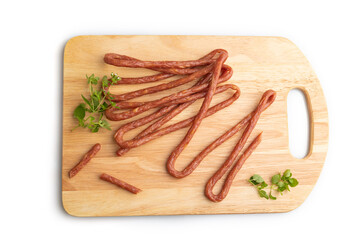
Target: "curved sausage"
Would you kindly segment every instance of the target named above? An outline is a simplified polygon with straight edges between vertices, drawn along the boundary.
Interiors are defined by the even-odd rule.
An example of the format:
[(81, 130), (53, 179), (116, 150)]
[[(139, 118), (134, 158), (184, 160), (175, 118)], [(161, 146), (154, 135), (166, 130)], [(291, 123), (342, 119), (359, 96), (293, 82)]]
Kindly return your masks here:
[(209, 85), (209, 89), (206, 95), (202, 105), (191, 126), (187, 133), (183, 139), (170, 155), (168, 159), (168, 165), (174, 165), (176, 160), (181, 153), (189, 143), (200, 125), (208, 110), (211, 101), (216, 89), (221, 71), (221, 68), (228, 56), (228, 55), (224, 53), (219, 56), (220, 57), (216, 60), (216, 64), (214, 68), (213, 77), (211, 82)]
[[(156, 112), (144, 117), (121, 126), (114, 135), (115, 140), (121, 148), (116, 152), (119, 156), (134, 148), (164, 135), (185, 127), (190, 127), (186, 135), (170, 155), (166, 165), (168, 172), (173, 176), (179, 178), (185, 177), (192, 173), (206, 156), (217, 147), (237, 133), (241, 129), (245, 127), (244, 132), (228, 158), (219, 170), (211, 177), (206, 186), (205, 195), (211, 200), (216, 202), (224, 199), (228, 193), (233, 180), (244, 163), (261, 141), (261, 134), (252, 142), (232, 168), (219, 194), (213, 194), (212, 189), (234, 163), (254, 128), (262, 112), (272, 104), (276, 97), (276, 93), (271, 90), (265, 92), (256, 109), (199, 153), (193, 161), (181, 171), (175, 169), (175, 161), (191, 140), (203, 119), (232, 104), (240, 95), (240, 91), (237, 86), (230, 84), (219, 86), (218, 84), (228, 80), (232, 74), (232, 68), (224, 64), (228, 56), (227, 51), (217, 48), (198, 60), (184, 61), (144, 61), (118, 54), (106, 54), (104, 58), (105, 62), (116, 66), (151, 69), (161, 73), (155, 75), (137, 78), (124, 78), (116, 84), (125, 84), (153, 82), (171, 77), (175, 75), (189, 75), (178, 79), (152, 87), (142, 89), (124, 94), (116, 95), (111, 94), (111, 100), (117, 102), (115, 106), (106, 110), (105, 115), (110, 120), (117, 121), (131, 118), (153, 108), (159, 108)], [(124, 102), (127, 100), (177, 87), (199, 78), (201, 78), (194, 86), (159, 99), (143, 102)], [(202, 105), (197, 115), (166, 127), (161, 128), (164, 124), (172, 119), (200, 98), (204, 98)], [(230, 88), (235, 90), (234, 96), (210, 108), (210, 104), (214, 94), (220, 93)], [(133, 129), (144, 125), (153, 121), (156, 121), (132, 139), (125, 141), (123, 137), (125, 133)], [(119, 109), (129, 109), (119, 113)]]
[[(175, 109), (171, 109), (172, 111), (164, 117), (149, 126), (134, 138), (134, 139), (138, 139), (156, 130), (162, 126), (167, 122), (177, 115), (193, 103), (194, 101), (190, 102), (189, 102), (178, 105), (172, 105), (176, 108)], [(124, 125), (118, 129), (114, 136), (115, 139), (118, 144), (125, 141), (123, 141), (123, 135), (128, 131), (134, 128), (129, 128), (129, 126), (136, 122), (138, 122), (139, 126), (144, 125), (152, 120), (153, 119), (149, 118), (144, 117), (144, 118), (137, 120), (132, 123), (129, 123)], [(211, 76), (209, 73), (205, 78), (199, 80), (194, 86), (195, 86), (208, 82)], [(118, 156), (120, 156), (124, 154), (130, 150), (129, 148), (121, 148), (116, 152)], [(154, 114), (148, 115), (150, 116), (155, 114), (157, 113), (152, 113)]]
[[(236, 159), (240, 152), (243, 148), (245, 144), (256, 124), (259, 118), (262, 111), (268, 107), (268, 103), (272, 103), (276, 98), (276, 94), (273, 90), (269, 90), (264, 93), (262, 98), (259, 104), (255, 110), (253, 115), (250, 119), (248, 124), (243, 133), (241, 137), (231, 153), (228, 158), (224, 163), (209, 180), (207, 183), (205, 193), (208, 198), (213, 201), (217, 202), (223, 200), (226, 196), (230, 187), (232, 180), (231, 176), (235, 177), (236, 173), (228, 177), (225, 182), (221, 191), (218, 195), (212, 193), (213, 188), (215, 185), (229, 169)], [(249, 148), (248, 153), (242, 155), (246, 155), (240, 160), (244, 161), (246, 160), (253, 150), (253, 149)], [(255, 149), (258, 143), (254, 143), (254, 147)], [(240, 169), (243, 163), (241, 163)], [(261, 139), (261, 134), (259, 138)]]
[(261, 142), (261, 138), (262, 134), (261, 132), (252, 142), (249, 146), (240, 157), (233, 168), (231, 170), (225, 181), (221, 190), (219, 194), (215, 195), (213, 192), (213, 189), (215, 185), (218, 180), (217, 178), (213, 176), (207, 183), (205, 189), (205, 194), (207, 198), (214, 202), (219, 202), (223, 200), (227, 195), (230, 189), (232, 183), (237, 174), (247, 159)]
[[(120, 82), (119, 80), (116, 85), (123, 84), (137, 84), (153, 82), (169, 78), (175, 75), (182, 75), (191, 74), (199, 70), (199, 68), (188, 68), (184, 69), (178, 68), (148, 68), (152, 70), (162, 72), (160, 73), (155, 75), (142, 77), (132, 78), (121, 78)], [(216, 49), (198, 60), (209, 59), (211, 59), (217, 54), (224, 52), (226, 50), (220, 49)], [(131, 57), (125, 55), (121, 55), (117, 54), (117, 57), (124, 60), (132, 60), (141, 61), (141, 60)], [(230, 67), (226, 65), (224, 65), (225, 70), (230, 68)], [(110, 60), (108, 63), (111, 64)]]
[[(130, 84), (138, 84), (154, 82), (166, 79), (172, 77), (176, 75), (183, 75), (192, 74), (201, 69), (196, 68), (192, 69), (187, 69), (167, 70), (165, 71), (161, 69), (156, 69), (164, 72), (153, 75), (141, 77), (127, 78), (122, 77), (115, 85)], [(228, 71), (232, 71), (232, 70), (229, 65), (224, 64), (223, 69), (224, 72)], [(187, 72), (183, 71), (179, 71), (182, 70), (192, 70)], [(167, 72), (172, 72), (170, 73), (165, 73)], [(104, 89), (107, 90), (109, 89)]]
[[(131, 109), (138, 108), (135, 110), (131, 110), (128, 112), (137, 112), (136, 116), (137, 115), (152, 108), (168, 106), (180, 104), (188, 102), (194, 102), (194, 101), (205, 97), (207, 92), (202, 90), (204, 87), (206, 91), (206, 85), (200, 85), (202, 86), (192, 88), (184, 91), (182, 93), (174, 94), (167, 97), (174, 99), (169, 101), (163, 100), (156, 100), (145, 102), (121, 102), (117, 103), (115, 107), (108, 111), (107, 116), (109, 119), (114, 120), (118, 119), (123, 120), (127, 118), (121, 119), (123, 114), (124, 115), (130, 114), (126, 112), (118, 113), (113, 112), (123, 109)], [(217, 87), (214, 94), (218, 94), (223, 92), (230, 88), (232, 88), (232, 84), (226, 84)], [(195, 92), (192, 95), (190, 91)], [(131, 117), (136, 115), (132, 115)]]
[[(254, 117), (259, 118), (260, 114), (268, 108), (274, 101), (276, 97), (276, 93), (272, 90), (267, 90), (263, 95), (257, 107), (253, 112), (249, 114), (244, 118), (237, 124), (224, 133), (224, 134), (214, 141), (200, 152), (184, 169), (180, 171), (175, 169), (175, 164), (172, 160), (167, 162), (167, 169), (169, 174), (177, 178), (182, 178), (187, 176), (191, 174), (198, 166), (205, 157), (215, 149), (223, 143), (233, 136), (249, 123)], [(248, 138), (245, 135), (246, 139), (242, 139), (244, 144)], [(253, 121), (253, 124), (252, 128), (256, 127), (255, 126)], [(231, 162), (229, 166), (233, 163)]]
[[(158, 128), (173, 117), (174, 112), (169, 113), (169, 118), (164, 118), (160, 120), (154, 124), (154, 129), (150, 128), (153, 126), (151, 126), (146, 129), (140, 134), (133, 139), (125, 142), (122, 138), (126, 131), (121, 131), (119, 135), (115, 136), (117, 140), (117, 143), (121, 143), (131, 148), (121, 148), (115, 153), (119, 156), (121, 156), (127, 152), (132, 148), (137, 147), (142, 145), (148, 142), (156, 139), (160, 137), (183, 128), (189, 127), (192, 123), (195, 117), (188, 118), (179, 122), (163, 128), (159, 130), (155, 131)], [(231, 105), (235, 101), (239, 98), (240, 94), (240, 90), (234, 85), (232, 85), (234, 90), (236, 90), (233, 96), (226, 100), (210, 108), (209, 109), (205, 117), (210, 116), (223, 109)], [(177, 111), (176, 109), (172, 111)], [(122, 128), (118, 130), (123, 130)]]
[[(185, 84), (192, 81), (197, 78), (201, 77), (205, 75), (211, 71), (211, 67), (207, 65), (207, 69), (202, 69), (199, 73), (199, 70), (196, 72), (186, 77), (181, 78), (168, 83), (164, 83), (159, 85), (138, 90), (118, 95), (110, 94), (112, 98), (110, 99), (114, 102), (118, 102), (121, 101), (128, 100), (149, 94), (150, 94), (166, 90)], [(219, 78), (219, 83), (225, 82), (226, 81), (232, 77), (233, 71), (231, 67), (227, 65), (224, 65), (222, 69), (222, 74), (220, 80)], [(109, 92), (109, 87), (103, 89), (105, 92)], [(121, 78), (121, 79), (116, 85), (120, 84), (124, 79), (125, 78)], [(160, 79), (156, 79), (153, 81), (157, 81)]]
[[(189, 118), (168, 126), (158, 130), (150, 133), (143, 137), (134, 141), (129, 141), (125, 144), (132, 148), (137, 147), (146, 143), (150, 141), (158, 138), (162, 136), (178, 130), (187, 127), (191, 126), (195, 118), (195, 116), (190, 118)], [(238, 87), (236, 85), (232, 85), (234, 90), (236, 90), (236, 91), (233, 96), (222, 102), (217, 104), (213, 107), (209, 108), (205, 116), (206, 117), (210, 116), (224, 108), (225, 108), (231, 105), (234, 101), (238, 99), (240, 95), (240, 91)]]
[(188, 76), (175, 80), (171, 82), (165, 83), (155, 86), (146, 88), (123, 94), (116, 95), (112, 95), (113, 99), (111, 100), (115, 102), (120, 101), (129, 100), (135, 98), (145, 95), (154, 93), (166, 90), (183, 85), (203, 76), (207, 74), (212, 70), (213, 66), (214, 65), (208, 65), (200, 70)]
[[(115, 107), (111, 107), (104, 112), (107, 118), (113, 121), (118, 121), (127, 119), (133, 117), (142, 113), (152, 108), (158, 107), (170, 101), (189, 96), (194, 93), (206, 90), (208, 88), (209, 84), (206, 83), (186, 89), (177, 93), (155, 100), (147, 102), (144, 104), (126, 112), (116, 113), (118, 110), (118, 106), (121, 107), (122, 103), (120, 103)], [(134, 95), (130, 96), (121, 99), (126, 100), (131, 99), (140, 96), (160, 91), (158, 87), (161, 85), (153, 87), (132, 92), (130, 94)], [(232, 74), (232, 70), (228, 70), (223, 73), (222, 78), (217, 77), (220, 82), (226, 81), (230, 78)], [(196, 77), (190, 80), (206, 75), (203, 73), (199, 73), (201, 70), (193, 75), (198, 74), (201, 75)], [(111, 101), (118, 101), (120, 95), (116, 96), (112, 96), (115, 98)], [(221, 69), (221, 64), (218, 69), (218, 73)], [(173, 88), (171, 87), (165, 86), (166, 89)], [(209, 103), (207, 99), (207, 104), (211, 103), (211, 98)], [(216, 87), (215, 83), (212, 87)], [(208, 66), (203, 68), (205, 69), (210, 66)], [(127, 94), (123, 94), (124, 97)], [(193, 76), (192, 74), (188, 77)]]
[(107, 118), (113, 121), (125, 120), (126, 119), (131, 118), (151, 109), (154, 108), (161, 106), (171, 101), (183, 98), (191, 95), (191, 94), (199, 92), (205, 90), (208, 86), (208, 84), (200, 84), (202, 85), (195, 86), (191, 88), (187, 89), (181, 91), (156, 100), (150, 101), (140, 106), (125, 112), (118, 113), (114, 112), (119, 110), (115, 107), (112, 107), (106, 110), (105, 114)]
[[(114, 136), (116, 141), (120, 147), (125, 148), (132, 148), (139, 145), (137, 145), (137, 140), (142, 141), (143, 141), (143, 139), (139, 140), (138, 138), (126, 141), (123, 140), (123, 137), (126, 132), (132, 130), (126, 127), (126, 125), (130, 124), (134, 123), (133, 122), (131, 122), (118, 129)], [(186, 102), (180, 105), (176, 108), (174, 109), (164, 117), (157, 123), (157, 125), (161, 124), (161, 126), (183, 111), (184, 110), (198, 99), (201, 97), (204, 97), (205, 93), (201, 93), (195, 96), (196, 98), (191, 100), (190, 102)], [(231, 89), (236, 91), (232, 97), (230, 98), (232, 102), (236, 100), (240, 95), (240, 90), (234, 85), (230, 84), (226, 84), (226, 85), (219, 86), (216, 90), (215, 94), (222, 92), (223, 92), (228, 89)], [(152, 132), (158, 128), (159, 127), (156, 127), (150, 126), (146, 131), (145, 135), (142, 132), (141, 137), (145, 137), (146, 134)], [(143, 125), (148, 123), (142, 120), (143, 122), (142, 126)], [(229, 100), (226, 100), (219, 104), (221, 104)], [(136, 120), (135, 122), (139, 121), (140, 120)], [(172, 106), (174, 105), (170, 105), (168, 106)], [(225, 107), (225, 105), (222, 106)], [(206, 117), (208, 116), (207, 114)]]

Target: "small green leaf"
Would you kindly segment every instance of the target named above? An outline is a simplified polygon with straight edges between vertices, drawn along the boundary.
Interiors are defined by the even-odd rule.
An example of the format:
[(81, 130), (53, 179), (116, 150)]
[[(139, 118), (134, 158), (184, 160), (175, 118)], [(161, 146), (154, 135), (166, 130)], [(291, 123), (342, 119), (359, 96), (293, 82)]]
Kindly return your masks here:
[(259, 194), (261, 198), (262, 197), (268, 199), (269, 199), (269, 197), (265, 191), (263, 190), (259, 190)]
[(256, 184), (262, 184), (260, 183), (264, 182), (263, 178), (259, 175), (258, 174), (254, 174), (250, 179), (250, 181), (254, 182), (256, 186)]
[(89, 106), (91, 111), (93, 110), (93, 107), (89, 100), (82, 95), (81, 95), (83, 100), (84, 100), (85, 103)]
[(90, 122), (91, 124), (95, 124), (93, 122), (95, 119), (95, 117), (91, 116), (89, 116)]
[(105, 120), (102, 120), (102, 127), (106, 128), (107, 130), (111, 130), (110, 124), (109, 124), (107, 120), (103, 119)]
[(290, 169), (287, 169), (283, 174), (283, 176), (285, 179), (291, 177), (292, 173), (291, 175)]
[(258, 183), (260, 183), (264, 182), (264, 180), (260, 175), (256, 174), (255, 173), (252, 177), (252, 179)]
[(84, 120), (85, 119), (78, 119), (79, 121), (79, 125), (78, 126), (82, 127), (86, 127)]
[(102, 97), (102, 91), (98, 91), (94, 90), (93, 93), (92, 97), (95, 98), (96, 98), (100, 101)]
[(264, 182), (262, 182), (260, 188), (261, 186), (261, 189), (265, 188), (269, 185)]
[(270, 199), (275, 200), (278, 198), (274, 197), (270, 192), (269, 197)]
[(98, 108), (100, 100), (99, 99), (96, 95), (94, 95), (92, 96), (92, 100), (94, 104), (93, 108), (94, 110), (94, 111)]
[(105, 76), (107, 75), (103, 76), (102, 81), (102, 86), (104, 87), (108, 87), (109, 82), (107, 76)]
[(257, 183), (249, 179), (248, 182), (255, 186), (257, 185)]
[(285, 186), (285, 183), (283, 181), (279, 181), (276, 185), (280, 188)]
[(86, 75), (87, 80), (88, 84), (95, 85), (98, 83), (99, 77), (95, 77), (93, 73), (90, 77)]
[(291, 179), (288, 179), (289, 184), (291, 187), (295, 187), (299, 184), (298, 183), (297, 179), (293, 178), (289, 178)]
[(93, 132), (98, 132), (100, 127), (99, 125), (95, 125), (91, 130)]
[(79, 104), (81, 105), (77, 105), (79, 106), (75, 109), (73, 114), (75, 118), (76, 118), (80, 121), (84, 119), (85, 115), (85, 105), (83, 104)]
[(273, 184), (277, 184), (281, 179), (281, 175), (279, 174), (277, 174), (272, 177), (271, 181)]
[(105, 102), (104, 101), (102, 105), (100, 105), (99, 112), (104, 112), (107, 108), (108, 110), (109, 104)]
[(285, 183), (283, 181), (279, 181), (276, 185), (277, 185), (279, 189), (283, 189), (284, 188), (285, 190)]
[(99, 120), (98, 125), (99, 123), (99, 126), (103, 127), (104, 125), (103, 120)]
[(93, 77), (91, 83), (91, 84), (96, 85), (98, 83), (99, 77)]
[(286, 189), (285, 184), (283, 181), (279, 181), (276, 185), (278, 186), (278, 189), (276, 189), (280, 192), (282, 192)]

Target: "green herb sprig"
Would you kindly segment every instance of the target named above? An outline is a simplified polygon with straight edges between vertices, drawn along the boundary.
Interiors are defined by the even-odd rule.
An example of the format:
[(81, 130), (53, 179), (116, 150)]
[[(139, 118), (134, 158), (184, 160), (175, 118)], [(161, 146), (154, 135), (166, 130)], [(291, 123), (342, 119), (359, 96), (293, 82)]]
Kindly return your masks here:
[(95, 77), (93, 73), (91, 76), (86, 75), (86, 78), (89, 85), (89, 91), (90, 97), (88, 98), (81, 94), (82, 99), (86, 103), (82, 103), (77, 106), (74, 111), (73, 116), (78, 120), (78, 124), (73, 130), (79, 127), (87, 128), (91, 130), (91, 132), (98, 132), (100, 128), (104, 128), (111, 131), (111, 126), (107, 120), (103, 119), (103, 112), (111, 106), (116, 107), (116, 103), (112, 101), (113, 97), (107, 90), (110, 86), (115, 84), (122, 79), (116, 74), (112, 73), (110, 79), (105, 75), (102, 79), (100, 88), (97, 86), (99, 82), (100, 77)]
[(284, 191), (290, 191), (289, 185), (291, 187), (296, 187), (298, 184), (298, 180), (294, 178), (292, 178), (292, 174), (288, 168), (281, 176), (281, 173), (275, 175), (271, 178), (271, 182), (269, 194), (263, 189), (267, 188), (269, 186), (260, 175), (256, 174), (250, 177), (249, 181), (252, 185), (256, 186), (260, 197), (268, 199), (274, 200), (278, 199), (276, 197), (272, 195), (272, 191), (274, 190), (278, 192), (279, 192), (282, 196)]

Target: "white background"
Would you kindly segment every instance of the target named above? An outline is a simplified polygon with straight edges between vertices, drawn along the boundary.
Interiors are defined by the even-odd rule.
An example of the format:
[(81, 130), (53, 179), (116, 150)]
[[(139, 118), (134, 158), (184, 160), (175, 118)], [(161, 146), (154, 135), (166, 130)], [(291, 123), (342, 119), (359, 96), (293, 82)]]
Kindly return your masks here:
[[(0, 27), (0, 65), (2, 114), (0, 120), (1, 132), (0, 217), (1, 221), (0, 239), (23, 239), (30, 236), (39, 239), (166, 239), (194, 238), (271, 239), (307, 239), (337, 237), (354, 239), (358, 236), (359, 220), (359, 173), (360, 169), (359, 142), (360, 110), (359, 106), (360, 20), (358, 1), (209, 1), (123, 1), (1, 1)], [(283, 36), (290, 39), (302, 50), (312, 65), (321, 83), (327, 100), (330, 123), (330, 139), (328, 155), (321, 175), (314, 189), (303, 205), (292, 212), (280, 214), (186, 216), (78, 218), (67, 215), (61, 206), (61, 108), (62, 56), (65, 42), (73, 36), (87, 34), (154, 34)]]

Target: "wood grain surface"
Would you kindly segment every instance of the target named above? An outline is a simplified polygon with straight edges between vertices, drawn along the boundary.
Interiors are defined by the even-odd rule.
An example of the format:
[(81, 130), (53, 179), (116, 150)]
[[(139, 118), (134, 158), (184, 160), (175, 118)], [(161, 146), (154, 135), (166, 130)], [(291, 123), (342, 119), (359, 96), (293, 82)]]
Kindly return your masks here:
[[(117, 216), (140, 215), (205, 214), (236, 213), (259, 213), (286, 212), (294, 209), (301, 205), (309, 194), (317, 181), (325, 160), (328, 144), (328, 117), (325, 99), (319, 82), (308, 61), (297, 47), (287, 39), (279, 37), (200, 36), (78, 36), (69, 40), (64, 51), (63, 119), (62, 195), (64, 209), (72, 216)], [(228, 81), (241, 88), (241, 96), (233, 105), (204, 120), (192, 141), (177, 161), (176, 168), (181, 169), (206, 146), (249, 113), (255, 108), (263, 93), (268, 89), (273, 89), (278, 93), (277, 98), (273, 105), (263, 113), (248, 142), (252, 140), (259, 132), (263, 131), (263, 140), (257, 149), (246, 162), (235, 179), (226, 199), (219, 203), (210, 202), (204, 195), (204, 188), (207, 181), (225, 160), (239, 138), (238, 134), (207, 156), (194, 173), (184, 179), (175, 179), (166, 172), (165, 165), (167, 158), (176, 145), (181, 141), (187, 130), (183, 129), (160, 138), (130, 151), (122, 157), (116, 157), (117, 146), (113, 139), (114, 131), (121, 125), (129, 121), (111, 122), (113, 131), (102, 129), (97, 133), (92, 133), (85, 129), (70, 130), (77, 124), (72, 114), (76, 106), (82, 101), (81, 94), (88, 95), (88, 86), (84, 75), (93, 73), (98, 76), (109, 75), (112, 71), (123, 77), (140, 76), (153, 73), (149, 70), (121, 68), (108, 65), (103, 62), (104, 54), (110, 52), (123, 54), (145, 60), (190, 60), (198, 58), (217, 48), (224, 48), (230, 53), (226, 63), (234, 69), (234, 76)], [(294, 88), (301, 88), (307, 97), (311, 119), (311, 142), (309, 155), (303, 159), (297, 159), (290, 154), (288, 139), (287, 108), (287, 93)], [(274, 201), (259, 198), (255, 188), (246, 181), (255, 173), (262, 175), (267, 182), (271, 176), (286, 169), (291, 169), (294, 175), (299, 181), (299, 185)], [(96, 142), (102, 143), (102, 149), (77, 176), (69, 180), (68, 172)], [(134, 195), (98, 178), (104, 172), (125, 181), (143, 190), (140, 194)], [(193, 116), (201, 104), (200, 99), (168, 124)], [(154, 84), (116, 86), (112, 90), (115, 94), (154, 85)], [(230, 96), (233, 92), (229, 91), (215, 96), (212, 105)], [(155, 95), (159, 97), (182, 89), (191, 84)], [(130, 138), (142, 129), (138, 129), (127, 134), (126, 138)], [(221, 180), (215, 188), (215, 192), (220, 190)], [(147, 96), (139, 99), (155, 98)]]

